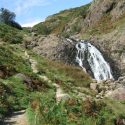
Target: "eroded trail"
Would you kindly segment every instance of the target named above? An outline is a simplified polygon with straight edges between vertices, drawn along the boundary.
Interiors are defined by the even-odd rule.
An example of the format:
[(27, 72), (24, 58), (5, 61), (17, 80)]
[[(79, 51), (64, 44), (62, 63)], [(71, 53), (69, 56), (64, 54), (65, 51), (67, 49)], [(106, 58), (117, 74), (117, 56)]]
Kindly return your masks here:
[(26, 117), (25, 110), (20, 110), (22, 111), (13, 112), (10, 116), (5, 119), (3, 123), (0, 124), (1, 125), (28, 125), (28, 123)]
[[(63, 92), (62, 88), (60, 87), (61, 86), (55, 83), (52, 84), (56, 87), (56, 98), (55, 96), (57, 103), (61, 101), (63, 99), (69, 98), (69, 95)], [(37, 66), (37, 61), (31, 58), (30, 58), (29, 54), (25, 51), (25, 55), (26, 59), (28, 59), (31, 65), (32, 70), (34, 73), (38, 73), (39, 72)], [(51, 81), (51, 79), (50, 81), (48, 77), (43, 75), (39, 75), (40, 78), (44, 81), (49, 81), (47, 82)]]

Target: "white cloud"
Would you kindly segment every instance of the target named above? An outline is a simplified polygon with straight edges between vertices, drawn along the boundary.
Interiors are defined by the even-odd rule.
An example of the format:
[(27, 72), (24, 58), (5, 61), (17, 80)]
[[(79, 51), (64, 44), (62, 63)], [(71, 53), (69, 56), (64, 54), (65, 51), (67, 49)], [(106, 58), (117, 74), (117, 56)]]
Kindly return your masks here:
[(17, 0), (15, 10), (16, 13), (19, 14), (23, 13), (29, 9), (33, 7), (40, 6), (45, 6), (50, 4), (51, 3), (47, 1), (49, 0)]
[(37, 24), (43, 21), (44, 20), (35, 20), (31, 22), (29, 22), (22, 24), (22, 27), (32, 27)]

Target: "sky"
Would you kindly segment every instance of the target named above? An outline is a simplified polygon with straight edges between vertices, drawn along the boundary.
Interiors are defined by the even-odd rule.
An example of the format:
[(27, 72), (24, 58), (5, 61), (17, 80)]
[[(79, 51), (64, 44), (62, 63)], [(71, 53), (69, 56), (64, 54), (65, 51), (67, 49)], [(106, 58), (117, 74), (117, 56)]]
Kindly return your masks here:
[(0, 0), (0, 8), (3, 8), (1, 7), (8, 9), (13, 12), (15, 12), (16, 16), (16, 21), (23, 26), (32, 26), (36, 24), (45, 20), (45, 18), (62, 10), (68, 9), (81, 6), (91, 2), (93, 0)]

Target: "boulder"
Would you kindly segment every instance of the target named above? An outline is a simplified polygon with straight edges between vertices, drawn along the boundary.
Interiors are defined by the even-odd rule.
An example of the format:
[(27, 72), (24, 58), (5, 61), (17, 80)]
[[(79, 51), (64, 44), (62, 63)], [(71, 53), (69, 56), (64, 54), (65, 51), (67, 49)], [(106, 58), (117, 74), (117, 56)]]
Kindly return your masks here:
[(97, 92), (98, 91), (97, 88), (97, 83), (91, 83), (90, 85), (90, 89), (91, 89)]
[(125, 101), (125, 87), (121, 88), (123, 87), (116, 89), (113, 91), (109, 91), (106, 95), (106, 97), (108, 97), (119, 100), (124, 101)]
[(125, 125), (125, 119), (121, 118), (117, 118), (115, 121), (115, 125)]
[(19, 73), (15, 75), (15, 77), (20, 79), (25, 83), (27, 83), (25, 84), (29, 87), (27, 88), (32, 88), (32, 79), (29, 77), (21, 73)]

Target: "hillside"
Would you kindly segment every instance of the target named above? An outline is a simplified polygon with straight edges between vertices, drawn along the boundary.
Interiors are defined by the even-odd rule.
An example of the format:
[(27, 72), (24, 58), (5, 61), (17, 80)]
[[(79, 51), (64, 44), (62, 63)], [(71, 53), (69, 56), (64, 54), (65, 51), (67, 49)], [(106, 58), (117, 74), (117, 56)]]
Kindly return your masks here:
[[(67, 65), (60, 62), (51, 61), (47, 59), (36, 54), (30, 50), (26, 50), (23, 46), (17, 42), (16, 44), (2, 39), (0, 50), (0, 91), (1, 95), (0, 102), (0, 114), (1, 120), (9, 113), (18, 110), (26, 109), (27, 119), (29, 119), (30, 125), (34, 125), (37, 121), (37, 125), (46, 124), (53, 125), (64, 124), (68, 125), (73, 124), (92, 124), (90, 125), (99, 124), (106, 124), (104, 125), (110, 124), (114, 124), (115, 120), (124, 118), (124, 112), (123, 108), (124, 104), (120, 101), (114, 101), (109, 99), (99, 100), (95, 98), (97, 93), (93, 90), (90, 89), (90, 84), (92, 80), (89, 75), (83, 72), (80, 68), (72, 66)], [(10, 27), (5, 30), (10, 33), (9, 36), (13, 34), (14, 31)], [(4, 24), (2, 27), (7, 27)], [(15, 32), (20, 34), (20, 31)], [(2, 30), (1, 33), (5, 33)], [(10, 32), (11, 29), (13, 32)], [(60, 90), (58, 90), (60, 86)], [(59, 101), (58, 103), (55, 101)]]
[(72, 9), (62, 11), (54, 15), (47, 17), (47, 19), (43, 22), (38, 24), (33, 27), (33, 30), (40, 34), (44, 35), (51, 34), (59, 34), (65, 36), (67, 36), (78, 33), (80, 32), (82, 27), (81, 28), (82, 23), (86, 16), (88, 12), (88, 7), (89, 9), (90, 4), (87, 4), (87, 5)]
[[(1, 93), (0, 102), (0, 124), (6, 123), (6, 118), (12, 116), (16, 112), (26, 111), (26, 118), (28, 121), (29, 125), (124, 125), (125, 119), (125, 59), (125, 41), (124, 43), (125, 32), (124, 28), (125, 22), (124, 23), (125, 18), (124, 13), (125, 5), (123, 0), (95, 0), (91, 3), (80, 7), (62, 11), (47, 18), (45, 22), (40, 23), (33, 27), (30, 31), (26, 28), (22, 30), (22, 31), (2, 23), (0, 23), (0, 95)], [(84, 55), (80, 55), (75, 45), (80, 42), (83, 43), (80, 39), (84, 39), (95, 47), (101, 52), (105, 59), (110, 65), (113, 73), (114, 79), (110, 79), (98, 81), (94, 79), (88, 66), (88, 72), (83, 71), (84, 69), (80, 68), (76, 62), (76, 55), (84, 58)], [(82, 46), (78, 46), (82, 51)], [(95, 56), (95, 58), (100, 59)], [(12, 123), (13, 125), (17, 123)]]
[[(113, 74), (117, 80), (118, 76), (125, 75), (125, 42), (124, 43), (125, 35), (125, 28), (124, 30), (125, 22), (125, 7), (124, 0), (116, 1), (118, 0), (95, 0), (91, 3), (77, 8), (61, 11), (61, 12), (51, 16), (46, 19), (45, 22), (40, 23), (33, 27), (33, 31), (38, 34), (36, 35), (51, 35), (46, 37), (49, 39), (53, 35), (57, 36), (54, 39), (53, 36), (51, 41), (62, 41), (62, 36), (68, 38), (79, 39), (83, 39), (88, 41), (97, 47), (102, 52), (106, 59), (109, 63), (113, 71)], [(64, 58), (65, 60), (65, 56), (69, 55), (70, 56), (68, 52), (64, 57), (64, 55), (59, 58), (58, 58), (56, 53), (54, 58), (53, 56), (54, 51), (51, 56), (50, 54), (49, 50), (53, 50), (51, 46), (48, 50), (48, 53), (44, 51), (45, 52), (41, 51), (44, 50), (43, 45), (42, 47), (40, 43), (44, 42), (43, 38), (39, 39), (39, 36), (37, 37), (32, 42), (33, 44), (38, 43), (33, 47), (34, 51), (42, 55), (45, 55), (50, 58), (60, 60), (60, 58)], [(57, 46), (55, 46), (59, 48), (61, 47)]]

